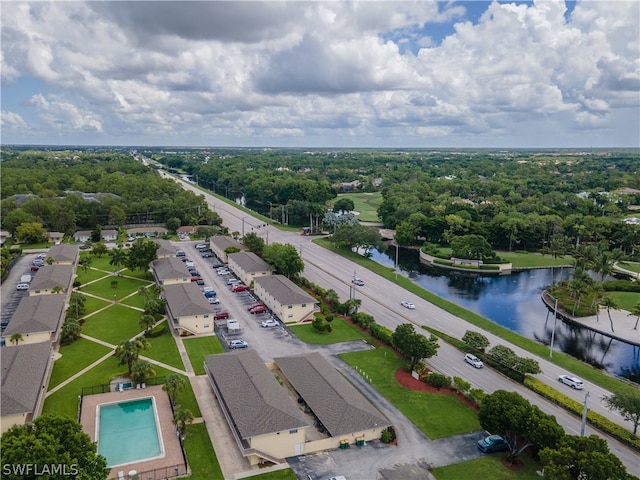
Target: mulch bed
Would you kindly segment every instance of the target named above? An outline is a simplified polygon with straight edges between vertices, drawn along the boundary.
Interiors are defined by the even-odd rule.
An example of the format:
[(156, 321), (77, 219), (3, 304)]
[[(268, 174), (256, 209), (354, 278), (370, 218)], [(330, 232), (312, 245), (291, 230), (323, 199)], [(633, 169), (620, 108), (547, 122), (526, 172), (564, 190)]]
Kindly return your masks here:
[(439, 390), (424, 382), (415, 378), (408, 372), (401, 368), (396, 371), (395, 376), (396, 381), (403, 386), (412, 390), (453, 396), (477, 412), (479, 407), (460, 393), (455, 391), (450, 388), (442, 388)]

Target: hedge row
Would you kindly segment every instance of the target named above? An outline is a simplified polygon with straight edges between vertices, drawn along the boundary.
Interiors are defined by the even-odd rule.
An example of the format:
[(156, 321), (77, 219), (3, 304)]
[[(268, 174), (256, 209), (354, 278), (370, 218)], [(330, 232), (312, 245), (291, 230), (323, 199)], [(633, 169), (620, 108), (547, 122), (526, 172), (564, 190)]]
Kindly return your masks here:
[[(528, 388), (561, 407), (579, 416), (583, 415), (583, 404), (570, 398), (548, 385), (530, 376), (526, 376), (524, 383)], [(588, 410), (587, 419), (592, 426), (616, 438), (622, 442), (630, 446), (636, 450), (640, 451), (640, 437), (634, 437), (633, 433), (592, 410)]]
[(482, 269), (487, 270), (500, 270), (500, 265), (490, 264), (483, 264), (478, 268)]

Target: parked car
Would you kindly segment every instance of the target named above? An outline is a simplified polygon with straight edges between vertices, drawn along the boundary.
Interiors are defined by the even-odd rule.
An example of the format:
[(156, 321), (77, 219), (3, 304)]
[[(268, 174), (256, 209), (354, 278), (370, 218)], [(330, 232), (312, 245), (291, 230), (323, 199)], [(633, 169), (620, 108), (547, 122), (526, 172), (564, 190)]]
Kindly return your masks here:
[(584, 382), (580, 379), (579, 378), (567, 375), (560, 375), (557, 380), (564, 384), (569, 386), (574, 389), (580, 390), (584, 388)]
[(227, 284), (230, 285), (235, 286), (233, 285), (241, 284), (242, 282), (241, 280), (233, 278), (231, 278), (227, 280)]
[(246, 348), (248, 347), (248, 343), (246, 341), (242, 340), (231, 340), (230, 342), (229, 340), (229, 345), (230, 349), (241, 349)]
[(464, 361), (469, 364), (476, 368), (482, 368), (483, 366), (483, 362), (476, 356), (472, 354), (468, 353), (464, 356)]
[(200, 278), (201, 279), (196, 280), (196, 284), (199, 286), (201, 286), (205, 285), (205, 281), (204, 280)]
[(229, 275), (230, 273), (231, 272), (227, 269), (217, 270), (218, 275)]
[(16, 290), (23, 291), (29, 290), (29, 284), (27, 283), (18, 283), (16, 286)]
[(186, 256), (186, 253), (182, 250), (177, 250), (176, 252), (176, 256), (181, 257), (182, 257)]
[(229, 313), (225, 311), (221, 311), (214, 314), (214, 320), (224, 319), (228, 319), (229, 317)]
[(231, 292), (243, 292), (248, 290), (248, 287), (245, 285), (240, 284), (233, 286), (231, 290), (233, 291)]
[(203, 277), (196, 276), (198, 277), (195, 276), (191, 277), (191, 279), (192, 282), (196, 282), (204, 279), (201, 278)]
[(248, 311), (252, 314), (258, 314), (267, 312), (267, 307), (263, 305), (260, 305), (255, 307)]
[(220, 300), (214, 297), (207, 297), (207, 300), (209, 304), (219, 304), (220, 302)]
[(214, 291), (204, 291), (203, 293), (206, 299), (207, 298), (212, 298), (216, 296), (216, 292)]
[(44, 266), (45, 263), (43, 259), (37, 258), (33, 260), (32, 265), (40, 267), (40, 266)]
[(401, 304), (402, 306), (408, 309), (415, 309), (415, 304), (411, 303), (413, 302), (406, 301), (401, 302)]
[(276, 320), (272, 319), (268, 319), (264, 321), (263, 321), (261, 325), (261, 326), (265, 328), (278, 326), (278, 322)]
[(225, 268), (224, 264), (221, 263), (216, 261), (216, 262), (213, 263), (212, 268), (217, 269), (221, 268)]
[(40, 267), (41, 266), (36, 265), (32, 265), (30, 269), (32, 271), (38, 271)]
[(490, 453), (504, 451), (510, 449), (506, 439), (504, 437), (497, 435), (491, 435), (482, 439), (477, 442), (478, 449), (485, 453)]
[(213, 292), (215, 296), (215, 292), (216, 293), (213, 287), (207, 286), (202, 289), (203, 292)]
[(353, 284), (359, 286), (364, 286), (365, 284), (365, 283), (362, 279), (355, 277), (357, 278), (353, 278), (352, 281)]
[(250, 311), (257, 307), (262, 306), (264, 306), (265, 305), (261, 302), (250, 305), (250, 306), (246, 307), (248, 308), (246, 309)]
[(205, 244), (196, 244), (195, 247), (196, 249), (201, 250), (207, 249), (209, 247)]
[(209, 258), (213, 256), (214, 255), (210, 252), (205, 252), (201, 254), (202, 258)]

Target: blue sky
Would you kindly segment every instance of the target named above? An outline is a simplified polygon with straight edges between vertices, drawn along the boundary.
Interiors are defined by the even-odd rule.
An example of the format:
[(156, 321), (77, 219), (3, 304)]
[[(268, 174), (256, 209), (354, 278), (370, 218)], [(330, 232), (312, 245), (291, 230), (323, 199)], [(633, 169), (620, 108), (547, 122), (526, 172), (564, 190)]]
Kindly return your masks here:
[(640, 1), (571, 1), (549, 0), (520, 2), (449, 1), (393, 2), (207, 2), (79, 2), (4, 2), (2, 8), (2, 143), (35, 144), (334, 147), (640, 147)]

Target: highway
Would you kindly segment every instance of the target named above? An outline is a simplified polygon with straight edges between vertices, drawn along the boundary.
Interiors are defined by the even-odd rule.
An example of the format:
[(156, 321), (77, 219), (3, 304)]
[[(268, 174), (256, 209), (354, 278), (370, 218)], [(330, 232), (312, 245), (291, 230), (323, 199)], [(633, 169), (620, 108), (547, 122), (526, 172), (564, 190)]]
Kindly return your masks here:
[[(426, 325), (460, 339), (468, 329), (481, 330), (465, 321), (414, 295), (395, 284), (330, 251), (311, 243), (312, 237), (302, 236), (295, 232), (282, 231), (240, 210), (205, 192), (192, 183), (178, 179), (161, 171), (160, 174), (167, 178), (172, 178), (186, 188), (204, 196), (210, 207), (220, 215), (230, 232), (254, 232), (270, 243), (292, 244), (297, 248), (305, 264), (303, 276), (324, 288), (333, 288), (343, 301), (349, 298), (352, 278), (356, 276), (364, 280), (366, 286), (356, 287), (355, 295), (362, 303), (359, 310), (372, 315), (378, 323), (393, 330), (402, 323), (413, 323), (417, 331), (427, 333), (419, 326)], [(490, 368), (476, 369), (463, 362), (461, 352), (441, 340), (438, 354), (426, 362), (432, 370), (451, 376), (459, 376), (487, 393), (502, 390), (515, 391), (547, 413), (555, 416), (558, 422), (570, 434), (579, 436), (581, 429), (581, 418), (569, 413), (517, 383)], [(620, 415), (607, 409), (602, 401), (603, 396), (611, 393), (586, 381), (585, 390), (577, 391), (561, 384), (557, 380), (558, 375), (569, 372), (549, 362), (547, 358), (538, 357), (489, 333), (483, 332), (493, 346), (499, 344), (509, 347), (519, 356), (533, 358), (538, 361), (543, 372), (535, 377), (582, 403), (589, 392), (588, 408), (610, 419), (627, 430), (632, 430), (632, 423), (624, 421)], [(637, 452), (614, 439), (597, 431), (587, 424), (584, 435), (596, 434), (606, 439), (610, 449), (627, 466), (628, 472), (640, 477), (640, 460)], [(416, 310), (409, 310), (399, 305), (404, 299), (416, 304)]]

